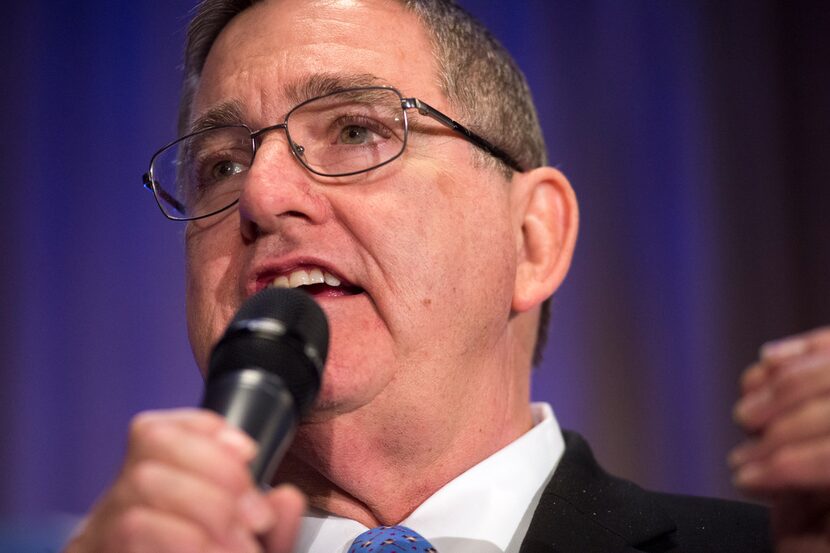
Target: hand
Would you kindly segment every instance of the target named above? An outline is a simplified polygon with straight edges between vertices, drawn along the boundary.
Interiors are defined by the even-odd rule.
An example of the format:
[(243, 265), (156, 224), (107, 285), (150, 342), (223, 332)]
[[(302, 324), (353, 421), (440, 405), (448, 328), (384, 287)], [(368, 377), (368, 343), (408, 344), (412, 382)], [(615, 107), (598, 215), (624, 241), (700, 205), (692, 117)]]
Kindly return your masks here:
[(778, 553), (795, 553), (830, 552), (830, 326), (769, 344), (761, 348), (760, 360), (746, 370), (742, 378), (742, 396), (735, 408), (735, 418), (751, 438), (733, 450), (729, 459), (734, 471), (734, 481), (741, 490), (754, 497), (770, 500), (772, 508), (773, 531)]
[(120, 474), (112, 486), (97, 503), (67, 547), (65, 553), (253, 553), (290, 553), (304, 508), (304, 498), (294, 487), (282, 486), (264, 494), (256, 488), (249, 473), (248, 462), (255, 457), (256, 446), (253, 440), (212, 412), (193, 409), (141, 413), (132, 421), (127, 455)]

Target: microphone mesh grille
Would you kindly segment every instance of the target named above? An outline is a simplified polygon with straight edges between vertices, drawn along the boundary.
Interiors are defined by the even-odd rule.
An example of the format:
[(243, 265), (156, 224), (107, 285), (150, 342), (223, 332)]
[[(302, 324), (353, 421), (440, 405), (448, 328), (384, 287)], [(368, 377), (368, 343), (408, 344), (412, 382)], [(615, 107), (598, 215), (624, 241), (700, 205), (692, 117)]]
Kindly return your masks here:
[(329, 333), (327, 319), (318, 304), (307, 294), (297, 289), (288, 289), (269, 287), (250, 297), (241, 307), (232, 321), (234, 323), (245, 320), (268, 318), (280, 321), (306, 344), (313, 346), (319, 353), (324, 361), (328, 350)]
[[(296, 406), (301, 415), (308, 411), (315, 398), (320, 386), (322, 366), (326, 358), (328, 346), (328, 324), (324, 312), (309, 295), (299, 290), (267, 288), (248, 299), (239, 310), (211, 355), (208, 381), (230, 372), (255, 367), (279, 376), (294, 398)], [(286, 329), (285, 333), (262, 331), (251, 332), (248, 327), (234, 327), (236, 322), (271, 319), (281, 322)], [(308, 346), (316, 349), (320, 364), (316, 365), (308, 355), (306, 350)]]

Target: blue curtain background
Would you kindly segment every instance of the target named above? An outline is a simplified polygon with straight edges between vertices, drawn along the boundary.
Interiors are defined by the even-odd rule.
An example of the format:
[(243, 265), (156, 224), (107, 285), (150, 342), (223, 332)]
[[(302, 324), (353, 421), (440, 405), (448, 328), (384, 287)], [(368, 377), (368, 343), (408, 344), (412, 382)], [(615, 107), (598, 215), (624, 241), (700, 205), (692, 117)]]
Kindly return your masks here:
[[(583, 226), (573, 270), (555, 300), (551, 335), (544, 364), (534, 376), (534, 398), (551, 401), (563, 425), (585, 433), (608, 469), (656, 489), (733, 497), (724, 454), (741, 436), (730, 420), (739, 374), (765, 340), (830, 322), (830, 8), (827, 2), (606, 0), (505, 2), (468, 0), (461, 2), (486, 23), (516, 57), (528, 76), (542, 119), (552, 162), (570, 176), (581, 202)], [(50, 2), (32, 0), (7, 6), (7, 28), (2, 35), (3, 184), (0, 205), (2, 230), (0, 410), (4, 432), (0, 447), (0, 515), (11, 528), (21, 520), (46, 520), (63, 513), (83, 513), (118, 472), (129, 417), (143, 409), (196, 404), (202, 387), (185, 338), (183, 310), (182, 227), (165, 221), (139, 181), (154, 150), (174, 136), (184, 28), (194, 2), (187, 0)]]

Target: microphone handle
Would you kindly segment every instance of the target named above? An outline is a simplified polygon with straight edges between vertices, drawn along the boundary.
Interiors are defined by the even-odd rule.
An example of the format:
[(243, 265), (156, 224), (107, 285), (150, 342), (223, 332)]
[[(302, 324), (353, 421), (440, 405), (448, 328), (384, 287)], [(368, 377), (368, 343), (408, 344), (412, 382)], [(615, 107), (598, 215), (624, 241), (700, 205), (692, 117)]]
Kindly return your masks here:
[(258, 443), (260, 449), (250, 465), (253, 480), (263, 488), (270, 488), (275, 472), (293, 437), (296, 427), (296, 416), (295, 403), (283, 381), (278, 375), (253, 367), (232, 371), (209, 380), (207, 384), (201, 406), (222, 415), (228, 422), (244, 431)]

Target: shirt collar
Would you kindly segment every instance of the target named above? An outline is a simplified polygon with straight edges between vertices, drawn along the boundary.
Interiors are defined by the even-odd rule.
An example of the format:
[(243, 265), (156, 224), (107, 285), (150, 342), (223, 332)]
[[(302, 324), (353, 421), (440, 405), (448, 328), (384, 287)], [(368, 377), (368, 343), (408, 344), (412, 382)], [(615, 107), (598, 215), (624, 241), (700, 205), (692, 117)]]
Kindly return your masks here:
[[(533, 403), (531, 407), (535, 425), (528, 432), (446, 484), (417, 508), (401, 524), (411, 528), (426, 538), (442, 553), (510, 553), (517, 551), (542, 490), (555, 469), (564, 451), (564, 443), (560, 429), (550, 405), (546, 403)], [(301, 553), (333, 553), (346, 552), (353, 539), (368, 529), (355, 521), (319, 512), (309, 512), (303, 519), (297, 550)]]

